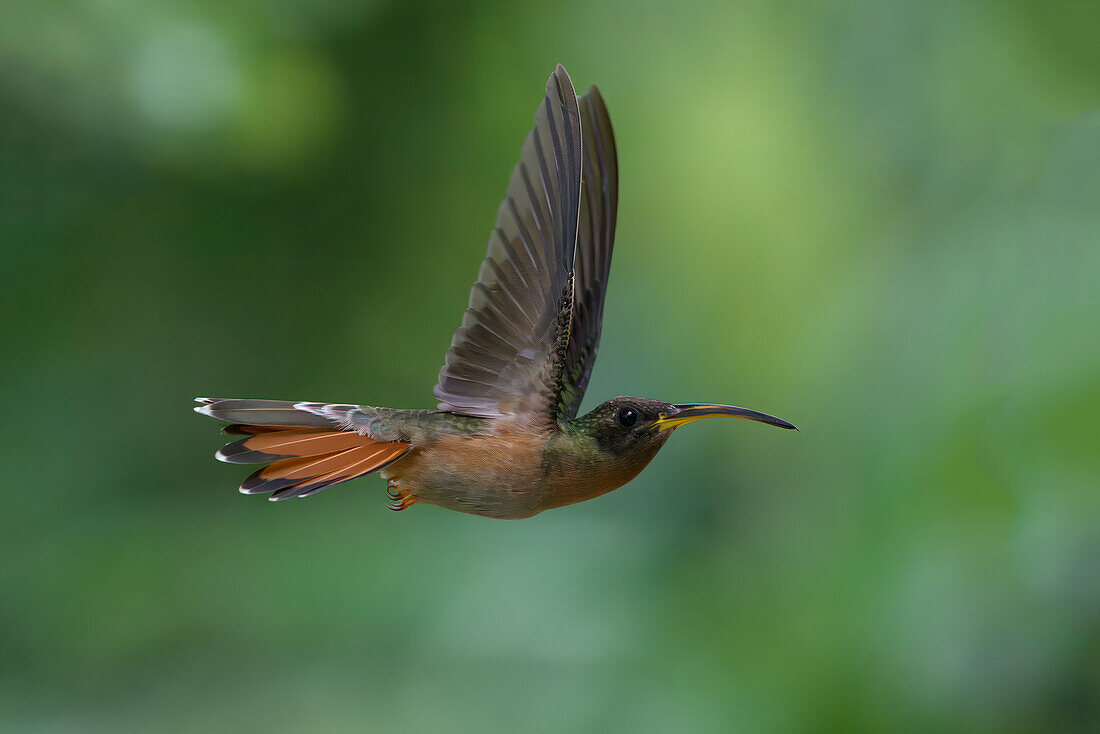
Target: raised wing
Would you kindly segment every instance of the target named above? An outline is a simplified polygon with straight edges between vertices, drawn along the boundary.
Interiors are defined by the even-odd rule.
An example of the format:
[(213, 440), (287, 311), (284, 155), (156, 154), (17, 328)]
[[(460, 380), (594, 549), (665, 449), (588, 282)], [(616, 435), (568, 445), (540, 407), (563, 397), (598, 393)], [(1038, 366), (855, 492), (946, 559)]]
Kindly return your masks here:
[(597, 87), (593, 86), (579, 101), (584, 154), (577, 248), (575, 261), (574, 301), (570, 334), (560, 392), (558, 415), (565, 418), (574, 418), (580, 407), (594, 364), (599, 344), (605, 296), (608, 280), (617, 218), (618, 188), (617, 154), (613, 130), (606, 107)]
[(460, 327), (455, 333), (434, 391), (440, 410), (482, 417), (541, 413), (553, 420), (560, 405), (560, 394), (571, 321), (573, 297), (573, 272), (581, 194), (581, 125), (575, 92), (564, 68), (559, 65), (547, 82), (545, 98), (535, 114), (535, 126), (523, 144), (520, 161), (513, 172), (489, 244)]

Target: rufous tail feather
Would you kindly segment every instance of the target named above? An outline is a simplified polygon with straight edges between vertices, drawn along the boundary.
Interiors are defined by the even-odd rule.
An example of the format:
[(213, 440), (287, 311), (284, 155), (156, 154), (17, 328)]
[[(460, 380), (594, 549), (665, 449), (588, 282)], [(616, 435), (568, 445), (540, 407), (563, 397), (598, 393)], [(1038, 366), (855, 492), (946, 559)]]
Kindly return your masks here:
[[(241, 484), (240, 491), (247, 494), (272, 493), (271, 500), (275, 501), (314, 494), (326, 488), (379, 470), (401, 457), (410, 449), (409, 443), (381, 442), (353, 430), (344, 430), (333, 426), (333, 421), (312, 412), (295, 409), (296, 405), (318, 405), (273, 401), (214, 400), (200, 399), (203, 404), (198, 411), (216, 418), (240, 421), (224, 428), (226, 434), (246, 436), (227, 444), (215, 454), (219, 460), (230, 463), (264, 463), (269, 464), (250, 476)], [(255, 418), (264, 421), (276, 421), (280, 424), (245, 422)]]

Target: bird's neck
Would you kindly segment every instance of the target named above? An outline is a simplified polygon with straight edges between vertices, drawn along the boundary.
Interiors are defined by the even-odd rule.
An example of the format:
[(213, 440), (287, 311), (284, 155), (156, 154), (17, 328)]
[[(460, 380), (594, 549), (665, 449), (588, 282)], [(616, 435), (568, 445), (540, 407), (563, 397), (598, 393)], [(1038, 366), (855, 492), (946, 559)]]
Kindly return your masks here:
[(602, 447), (586, 426), (577, 422), (564, 422), (559, 425), (560, 430), (550, 437), (544, 453), (544, 466), (555, 496), (547, 506), (561, 506), (596, 497), (619, 487), (633, 479), (649, 462), (660, 448), (660, 443), (637, 451), (616, 454)]

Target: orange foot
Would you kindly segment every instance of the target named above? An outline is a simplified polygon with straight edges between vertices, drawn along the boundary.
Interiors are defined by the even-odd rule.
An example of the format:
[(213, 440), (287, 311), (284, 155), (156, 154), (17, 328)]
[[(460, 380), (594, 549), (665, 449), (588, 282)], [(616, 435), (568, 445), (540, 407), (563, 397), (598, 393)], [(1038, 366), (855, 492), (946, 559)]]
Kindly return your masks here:
[(391, 500), (387, 505), (389, 509), (396, 511), (401, 511), (415, 504), (417, 500), (415, 496), (409, 492), (398, 488), (395, 482), (391, 481), (388, 483), (387, 496)]

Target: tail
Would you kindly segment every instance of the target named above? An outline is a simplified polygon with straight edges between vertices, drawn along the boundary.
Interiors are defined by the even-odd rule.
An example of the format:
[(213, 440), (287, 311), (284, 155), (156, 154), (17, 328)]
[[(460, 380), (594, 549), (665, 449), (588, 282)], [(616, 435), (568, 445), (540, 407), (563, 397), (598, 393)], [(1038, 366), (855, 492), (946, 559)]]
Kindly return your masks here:
[(349, 427), (348, 413), (360, 406), (267, 400), (197, 398), (196, 412), (232, 423), (223, 429), (226, 434), (246, 436), (227, 444), (215, 455), (219, 460), (230, 463), (264, 463), (268, 465), (248, 477), (239, 488), (246, 494), (272, 493), (271, 501), (311, 495), (331, 486), (377, 471), (404, 455), (411, 447), (406, 443), (378, 441)]

